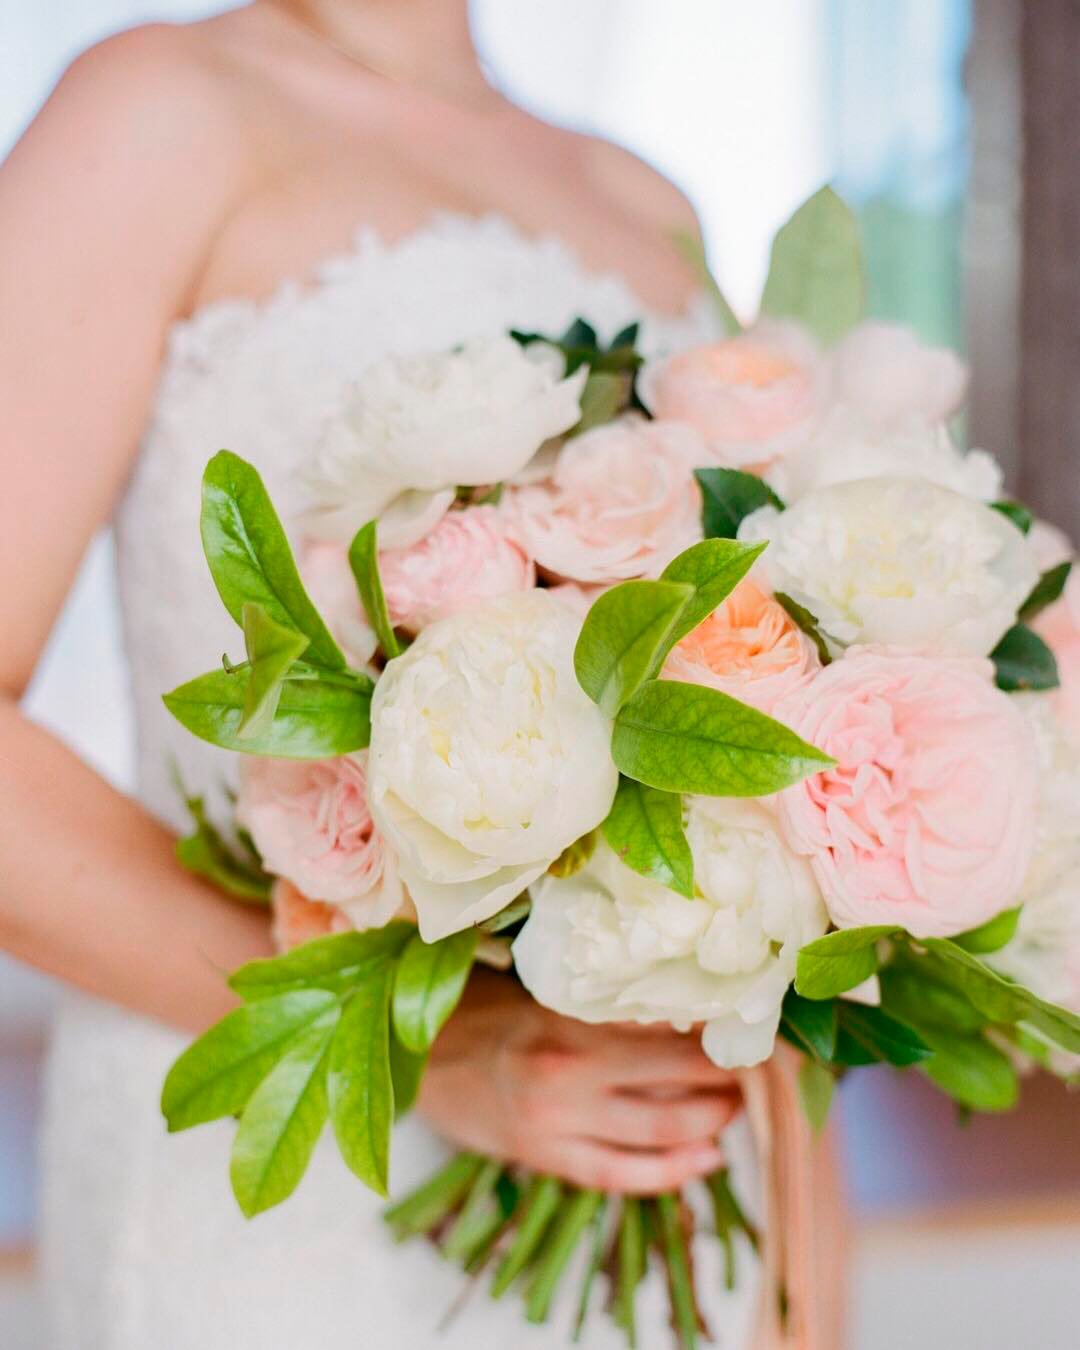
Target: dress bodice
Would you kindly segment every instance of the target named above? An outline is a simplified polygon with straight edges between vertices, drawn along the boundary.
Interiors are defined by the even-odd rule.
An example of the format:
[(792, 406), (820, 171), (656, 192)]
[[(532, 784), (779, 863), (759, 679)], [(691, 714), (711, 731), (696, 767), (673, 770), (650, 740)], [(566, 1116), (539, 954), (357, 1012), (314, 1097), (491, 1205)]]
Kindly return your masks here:
[(349, 252), (322, 263), (310, 285), (287, 281), (266, 301), (229, 300), (212, 303), (172, 329), (155, 405), (117, 521), (117, 549), (122, 613), (135, 702), (140, 797), (151, 810), (174, 825), (182, 824), (172, 765), (178, 767), (186, 784), (204, 790), (228, 776), (230, 757), (194, 740), (167, 716), (160, 695), (213, 665), (223, 650), (236, 657), (240, 637), (219, 603), (199, 548), (199, 481), (207, 459), (219, 448), (229, 448), (256, 464), (286, 519), (293, 473), (313, 451), (349, 382), (368, 363), (386, 354), (446, 349), (470, 337), (497, 333), (511, 327), (557, 333), (580, 314), (606, 336), (640, 319), (646, 351), (682, 345), (709, 330), (708, 306), (702, 297), (678, 320), (653, 316), (622, 279), (587, 269), (557, 238), (529, 236), (498, 216), (480, 218), (442, 214), (396, 243), (386, 243), (371, 228), (360, 229)]

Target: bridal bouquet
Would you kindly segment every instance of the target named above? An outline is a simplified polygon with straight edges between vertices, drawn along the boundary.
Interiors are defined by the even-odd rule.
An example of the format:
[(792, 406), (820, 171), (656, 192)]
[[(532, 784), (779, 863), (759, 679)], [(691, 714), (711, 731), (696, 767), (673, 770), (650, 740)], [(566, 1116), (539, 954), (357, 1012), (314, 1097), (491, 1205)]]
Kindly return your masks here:
[[(251, 1217), (292, 1193), (328, 1120), (348, 1167), (385, 1194), (393, 1119), (414, 1102), (427, 1056), (479, 959), (504, 969), (549, 1009), (587, 1021), (661, 1022), (698, 1037), (717, 1065), (743, 1071), (798, 1048), (803, 1109), (821, 1127), (835, 1083), (854, 1067), (879, 1063), (921, 1071), (968, 1112), (1008, 1110), (1033, 1063), (1068, 1077), (1080, 1063), (1080, 611), (1066, 543), (1000, 492), (1000, 472), (986, 453), (958, 449), (947, 427), (965, 392), (961, 363), (899, 328), (861, 321), (861, 269), (851, 216), (823, 189), (777, 235), (759, 321), (743, 332), (717, 292), (723, 340), (645, 360), (633, 326), (605, 342), (581, 319), (565, 335), (493, 334), (448, 352), (384, 359), (360, 374), (287, 506), (296, 557), (255, 468), (224, 451), (207, 465), (201, 539), (219, 595), (242, 631), (246, 656), (168, 694), (167, 707), (193, 734), (241, 754), (234, 837), (212, 825), (200, 801), (180, 858), (241, 899), (268, 901), (281, 956), (244, 965), (229, 979), (242, 1004), (180, 1056), (163, 1089), (169, 1129), (238, 1116), (230, 1176), (239, 1205)], [(580, 1329), (602, 1275), (611, 1311), (635, 1345), (634, 1295), (654, 1250), (666, 1272), (678, 1342), (693, 1347), (702, 1331), (690, 1250), (696, 1227), (712, 1227), (723, 1246), (758, 1237), (723, 1172), (707, 1180), (708, 1224), (693, 1197), (613, 1198), (469, 1154), (387, 1211), (396, 1236), (428, 1235), (470, 1272), (491, 1271), (494, 1296), (520, 1286), (529, 1319), (542, 1322), (576, 1253)], [(771, 1290), (776, 1316), (798, 1319), (789, 1290)]]

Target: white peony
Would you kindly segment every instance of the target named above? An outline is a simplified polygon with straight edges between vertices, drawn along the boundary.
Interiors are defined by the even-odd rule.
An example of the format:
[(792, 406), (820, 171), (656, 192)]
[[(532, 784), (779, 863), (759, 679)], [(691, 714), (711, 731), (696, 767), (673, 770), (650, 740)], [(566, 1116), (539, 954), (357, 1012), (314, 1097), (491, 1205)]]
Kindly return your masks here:
[(951, 349), (924, 345), (909, 327), (878, 321), (866, 321), (853, 328), (830, 353), (832, 399), (854, 411), (867, 425), (883, 429), (918, 423), (927, 426), (943, 422), (959, 409), (964, 399), (968, 381), (967, 367)]
[(389, 664), (374, 689), (369, 770), (370, 806), (379, 829), (399, 855), (400, 872), (417, 909), (422, 936), (430, 942), (492, 916), (533, 882), (568, 845), (598, 825), (609, 811), (618, 779), (610, 748), (611, 725), (577, 685), (572, 654), (580, 626), (570, 608), (539, 589), (505, 595), (430, 625), (404, 654)]
[(743, 520), (739, 540), (771, 541), (758, 565), (774, 591), (786, 593), (813, 613), (833, 648), (870, 643), (943, 655), (986, 656), (1016, 619), (1017, 611), (1039, 577), (1024, 537), (1002, 513), (950, 490), (924, 480), (884, 477), (839, 484), (810, 493), (783, 512), (767, 506)]
[(668, 1022), (682, 1031), (704, 1022), (703, 1047), (714, 1062), (729, 1069), (759, 1063), (772, 1053), (784, 995), (793, 978), (798, 948), (825, 933), (829, 921), (809, 866), (788, 850), (776, 830), (771, 813), (757, 801), (695, 797), (687, 801), (687, 834), (694, 858), (697, 898), (691, 901), (631, 870), (602, 842), (583, 870), (564, 880), (545, 875), (531, 886), (532, 913), (514, 945), (515, 965), (528, 991), (544, 1006), (584, 1021)]
[(839, 483), (882, 476), (924, 479), (986, 503), (1002, 496), (1003, 473), (996, 461), (984, 450), (959, 451), (944, 425), (911, 424), (882, 428), (865, 423), (844, 406), (833, 408), (811, 441), (771, 467), (764, 476), (783, 501), (791, 504), (813, 491)]
[(587, 374), (586, 367), (563, 379), (563, 360), (552, 349), (536, 343), (526, 351), (507, 336), (469, 341), (454, 352), (386, 357), (370, 365), (353, 384), (340, 416), (332, 422), (305, 477), (309, 501), (303, 524), (310, 535), (348, 543), (363, 523), (381, 517), (380, 542), (384, 547), (406, 547), (420, 539), (448, 509), (457, 486), (495, 484), (521, 471), (546, 440), (567, 431), (580, 419), (580, 396)]

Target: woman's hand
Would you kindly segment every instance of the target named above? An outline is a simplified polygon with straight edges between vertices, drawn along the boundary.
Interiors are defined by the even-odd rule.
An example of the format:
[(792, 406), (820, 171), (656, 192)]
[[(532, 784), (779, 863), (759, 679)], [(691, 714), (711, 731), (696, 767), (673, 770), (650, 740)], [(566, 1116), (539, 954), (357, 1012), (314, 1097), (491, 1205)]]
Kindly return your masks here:
[(738, 1111), (740, 1098), (732, 1075), (709, 1062), (696, 1037), (656, 1026), (592, 1025), (561, 1017), (536, 1004), (512, 979), (479, 970), (473, 977), (461, 1005), (436, 1042), (420, 1096), (420, 1111), (442, 1135), (470, 1150), (519, 1162), (531, 1169), (557, 1175), (583, 1187), (651, 1195), (677, 1188), (724, 1165), (718, 1135)]

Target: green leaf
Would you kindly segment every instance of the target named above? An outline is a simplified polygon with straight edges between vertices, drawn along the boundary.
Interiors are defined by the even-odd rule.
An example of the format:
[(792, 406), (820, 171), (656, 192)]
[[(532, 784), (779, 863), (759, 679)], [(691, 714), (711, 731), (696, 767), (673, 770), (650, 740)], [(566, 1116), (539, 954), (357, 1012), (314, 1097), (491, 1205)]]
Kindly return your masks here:
[(981, 926), (956, 936), (953, 941), (968, 952), (976, 954), (992, 953), (1001, 949), (1012, 939), (1016, 932), (1020, 916), (1020, 908), (1016, 907), (1002, 912)]
[(649, 786), (672, 792), (727, 796), (760, 796), (772, 794), (832, 765), (834, 761), (771, 718), (714, 689), (672, 680), (648, 680), (619, 712), (613, 728), (612, 755), (620, 772)]
[(568, 434), (569, 439), (613, 420), (628, 405), (632, 377), (626, 373), (595, 370), (588, 377), (580, 398), (581, 418)]
[(654, 789), (629, 778), (621, 777), (613, 806), (602, 827), (606, 842), (625, 864), (639, 874), (666, 886), (689, 899), (694, 897), (693, 859), (683, 824), (683, 804), (679, 795)]
[(798, 1086), (801, 1103), (806, 1117), (814, 1131), (820, 1133), (826, 1126), (836, 1081), (835, 1074), (822, 1064), (813, 1059), (806, 1059), (800, 1067), (798, 1077)]
[(329, 1057), (328, 1086), (330, 1114), (338, 1146), (346, 1165), (366, 1185), (384, 1197), (387, 1192), (391, 1132), (395, 1113), (394, 1091), (390, 1060), (389, 1010), (394, 977), (394, 961), (385, 959), (373, 962), (363, 983), (348, 997), (335, 1032)]
[(177, 841), (176, 858), (189, 871), (209, 881), (231, 897), (249, 903), (265, 905), (269, 903), (273, 878), (263, 870), (256, 856), (244, 856), (230, 845), (209, 819), (202, 797), (185, 795), (185, 801), (194, 826), (193, 832)]
[(912, 1028), (878, 1008), (845, 1001), (839, 1011), (840, 1022), (843, 1028), (852, 1038), (875, 1056), (897, 1067), (908, 1067), (929, 1058), (932, 1052), (921, 1036)]
[(864, 306), (864, 276), (858, 228), (853, 212), (831, 188), (825, 186), (808, 199), (778, 232), (772, 246), (769, 270), (761, 302), (762, 314), (799, 321), (826, 344), (838, 340), (860, 320)]
[(694, 471), (694, 475), (702, 491), (703, 505), (703, 525), (706, 538), (722, 538), (735, 539), (743, 519), (764, 506), (771, 505), (780, 510), (784, 509), (784, 503), (761, 478), (751, 474), (727, 468), (702, 468)]
[(272, 722), (263, 734), (245, 734), (241, 727), (247, 703), (248, 669), (211, 671), (175, 689), (162, 699), (171, 714), (188, 730), (201, 739), (229, 750), (281, 758), (318, 759), (335, 757), (367, 747), (370, 737), (371, 682), (359, 676), (340, 683), (317, 678), (285, 681)]
[(992, 504), (993, 508), (1008, 518), (1024, 535), (1028, 534), (1034, 521), (1031, 511), (1020, 503), (1012, 500), (1002, 500)]
[(919, 1069), (952, 1098), (968, 1109), (989, 1112), (1000, 1112), (1012, 1109), (1018, 1102), (1019, 1086), (1017, 1073), (1007, 1056), (979, 1035), (964, 1035), (932, 1027), (923, 1034), (935, 1053)]
[(861, 984), (877, 972), (879, 963), (876, 947), (880, 940), (897, 935), (899, 931), (894, 925), (877, 925), (842, 930), (828, 934), (804, 946), (798, 954), (795, 989), (803, 998), (814, 1000), (831, 999)]
[(238, 728), (238, 734), (247, 739), (265, 736), (271, 729), (280, 699), (284, 678), (309, 645), (307, 638), (293, 628), (276, 623), (261, 604), (246, 601), (242, 608), (242, 621), (249, 666), (246, 685), (244, 710)]
[(1018, 623), (1007, 631), (991, 654), (995, 669), (997, 686), (1006, 692), (1050, 690), (1059, 686), (1059, 678), (1056, 660), (1050, 648), (1033, 630)]
[(364, 977), (371, 963), (397, 957), (417, 930), (411, 923), (394, 921), (381, 928), (348, 932), (313, 939), (280, 956), (248, 962), (233, 972), (228, 981), (234, 992), (249, 1002), (275, 996), (287, 990), (319, 988), (345, 993)]
[(767, 546), (765, 542), (749, 545), (727, 539), (714, 538), (703, 540), (680, 553), (664, 570), (660, 580), (689, 586), (693, 589), (684, 602), (682, 612), (669, 639), (669, 649), (710, 616), (735, 588)]
[(327, 1059), (341, 1010), (335, 1005), (300, 1035), (253, 1094), (243, 1112), (233, 1144), (230, 1166), (232, 1188), (242, 1211), (249, 1219), (284, 1200), (294, 1191), (304, 1173), (327, 1118)]
[(309, 641), (309, 660), (332, 671), (345, 669), (345, 659), (304, 589), (284, 531), (258, 472), (252, 465), (228, 451), (221, 451), (210, 460), (203, 476), (201, 526), (203, 547), (219, 596), (237, 624), (242, 624), (244, 603), (259, 603), (276, 623), (300, 631)]
[[(564, 879), (574, 875), (582, 869), (596, 850), (597, 832), (593, 830), (571, 843), (547, 869), (549, 874), (558, 878)], [(523, 918), (532, 906), (527, 894), (518, 898), (509, 908), (522, 907), (520, 913)], [(481, 924), (485, 931), (500, 931)]]
[(393, 1021), (396, 1034), (404, 1046), (417, 1054), (428, 1051), (462, 996), (474, 959), (477, 935), (471, 927), (434, 943), (427, 943), (416, 933), (404, 949), (399, 965), (393, 993)]
[(916, 1028), (926, 1040), (928, 1028), (939, 1027), (954, 1032), (971, 1032), (980, 1030), (988, 1020), (962, 993), (936, 978), (936, 957), (915, 957), (892, 963), (879, 973), (883, 1008)]
[(776, 592), (773, 597), (781, 606), (795, 623), (813, 642), (822, 665), (830, 665), (832, 658), (827, 642), (819, 626), (817, 616), (783, 592)]
[(600, 595), (589, 610), (576, 645), (574, 657), (576, 676), (585, 693), (609, 716), (613, 716), (658, 669), (671, 645), (670, 640), (692, 590), (690, 586), (664, 581), (636, 580), (623, 583)]
[[(517, 897), (490, 919), (482, 921), (475, 926), (483, 933), (496, 934), (503, 932), (526, 919), (531, 911), (531, 898), (527, 891)], [(559, 859), (549, 867), (549, 873), (573, 850), (589, 841), (595, 842), (595, 833), (591, 833), (569, 847)], [(580, 867), (575, 866), (572, 870), (562, 873), (552, 873), (556, 875), (570, 875)]]
[(428, 1060), (427, 1054), (415, 1054), (402, 1045), (391, 1027), (389, 1059), (394, 1099), (395, 1117), (399, 1119), (412, 1110), (417, 1099)]
[(378, 568), (377, 522), (373, 520), (363, 526), (354, 537), (349, 550), (349, 561), (367, 618), (387, 659), (392, 659), (400, 654), (401, 648), (390, 620)]
[(712, 301), (724, 333), (727, 337), (736, 336), (741, 332), (741, 325), (734, 311), (724, 295), (708, 265), (703, 243), (697, 235), (685, 230), (678, 230), (673, 237), (677, 246), (696, 273), (700, 283)]
[(224, 1017), (183, 1052), (168, 1073), (162, 1090), (161, 1107), (171, 1133), (238, 1113), (297, 1036), (336, 1005), (335, 996), (323, 990), (291, 991), (253, 1006), (238, 1008)]
[(954, 984), (989, 1021), (1007, 1024), (1027, 1023), (1056, 1044), (1073, 1054), (1080, 1053), (1080, 1017), (1067, 1010), (1045, 1002), (1021, 986), (1008, 981), (991, 970), (979, 959), (948, 939), (935, 938), (921, 940), (920, 945), (941, 959)]
[(1020, 621), (1028, 622), (1060, 598), (1063, 593), (1071, 571), (1072, 561), (1065, 561), (1043, 573), (1018, 613)]
[(817, 1000), (805, 998), (790, 988), (784, 998), (782, 1010), (783, 1027), (800, 1047), (817, 1059), (826, 1062), (831, 1061), (835, 1053), (838, 1025), (836, 1000)]

